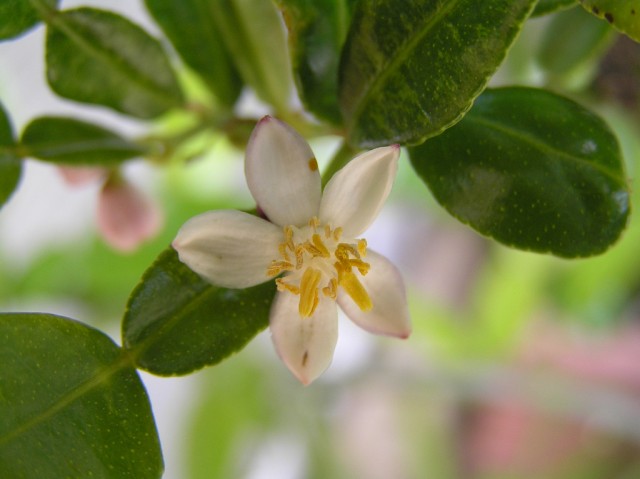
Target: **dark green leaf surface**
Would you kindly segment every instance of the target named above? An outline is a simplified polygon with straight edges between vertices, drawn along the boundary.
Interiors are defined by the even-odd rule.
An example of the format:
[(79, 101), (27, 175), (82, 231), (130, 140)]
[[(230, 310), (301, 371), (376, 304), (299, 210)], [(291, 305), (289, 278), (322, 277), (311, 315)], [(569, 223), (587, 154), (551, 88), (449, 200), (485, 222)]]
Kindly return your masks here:
[(37, 24), (40, 20), (42, 15), (46, 15), (47, 10), (56, 8), (60, 0), (37, 0), (34, 2), (30, 0), (2, 0), (0, 3), (0, 41), (12, 38), (24, 33)]
[(629, 194), (618, 143), (606, 124), (598, 117), (574, 102), (545, 91), (526, 88), (506, 88), (485, 92), (477, 101), (474, 107), (459, 124), (420, 146), (410, 150), (411, 161), (416, 171), (427, 184), (438, 201), (453, 215), (478, 231), (507, 245), (526, 250), (551, 253), (563, 257), (577, 257), (595, 255), (605, 250), (617, 240), (626, 224), (629, 211)]
[(199, 74), (209, 88), (224, 106), (232, 107), (242, 90), (242, 81), (223, 42), (215, 20), (213, 2), (206, 0), (145, 0), (145, 5), (156, 21), (162, 28), (186, 64)]
[(160, 477), (163, 469), (160, 447), (147, 395), (134, 369), (128, 366), (120, 348), (102, 333), (70, 319), (44, 314), (0, 314), (0, 475), (4, 478), (36, 479), (49, 478), (85, 478), (140, 479)]
[(589, 62), (590, 60), (597, 61), (603, 51), (609, 44), (609, 40), (615, 32), (605, 23), (586, 13), (583, 9), (578, 7), (559, 13), (552, 18), (544, 32), (539, 50), (536, 56), (539, 64), (548, 72), (554, 75), (562, 75)]
[(11, 123), (1, 103), (0, 105), (0, 208), (5, 204), (16, 188), (20, 180), (22, 169), (22, 161), (16, 156), (15, 149), (15, 143)]
[(243, 79), (256, 93), (264, 101), (274, 106), (277, 111), (287, 111), (293, 84), (284, 28), (280, 14), (271, 0), (219, 0), (209, 3), (223, 41)]
[(281, 9), (289, 32), (289, 43), (291, 52), (293, 72), (300, 96), (307, 109), (319, 117), (339, 125), (342, 119), (338, 103), (338, 68), (341, 50), (346, 36), (350, 20), (353, 0), (324, 0), (319, 2), (310, 0), (278, 0), (277, 3)]
[(180, 262), (174, 249), (168, 248), (145, 273), (141, 281), (131, 295), (123, 321), (123, 343), (134, 357), (138, 366), (155, 374), (166, 375), (186, 374), (205, 366), (217, 363), (245, 346), (254, 336), (268, 325), (268, 315), (275, 292), (275, 283), (271, 281), (249, 289), (235, 290), (216, 287), (209, 284)]
[(480, 2), (473, 0), (423, 0), (399, 4), (391, 0), (372, 0), (358, 3), (354, 11), (352, 25), (345, 45), (340, 68), (340, 101), (352, 144), (367, 148), (394, 143), (416, 144), (439, 133), (460, 119), (500, 64), (534, 4), (535, 0), (487, 0)]
[(604, 19), (611, 24), (617, 29), (636, 41), (640, 41), (640, 3), (636, 0), (580, 0), (584, 8), (599, 17)]
[(576, 5), (578, 0), (539, 0), (531, 16), (540, 16), (544, 15), (563, 9)]
[(166, 56), (158, 42), (139, 27), (123, 17), (110, 12), (89, 8), (81, 8), (62, 12), (52, 18), (48, 26), (46, 56), (47, 66), (47, 78), (52, 89), (61, 96), (77, 101), (106, 106), (129, 115), (145, 119), (152, 118), (182, 104), (183, 100), (180, 88)]
[(145, 154), (146, 150), (141, 146), (124, 139), (115, 133), (100, 126), (72, 118), (56, 117), (40, 117), (28, 124), (23, 133), (21, 141), (23, 148), (28, 155), (42, 160), (71, 165), (116, 165), (127, 159)]

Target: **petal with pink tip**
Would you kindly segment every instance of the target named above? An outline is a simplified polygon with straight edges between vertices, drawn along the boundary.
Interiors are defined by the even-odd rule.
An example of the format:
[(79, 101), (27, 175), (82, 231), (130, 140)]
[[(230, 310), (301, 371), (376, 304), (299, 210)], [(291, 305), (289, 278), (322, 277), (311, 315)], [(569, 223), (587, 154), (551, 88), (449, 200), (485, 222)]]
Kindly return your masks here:
[(118, 250), (126, 252), (133, 251), (144, 241), (155, 236), (162, 226), (163, 220), (161, 211), (152, 201), (131, 184), (123, 181), (112, 182), (108, 181), (102, 189), (98, 199), (97, 216), (97, 224), (101, 235), (108, 244)]
[(172, 244), (178, 253), (181, 261), (194, 271), (215, 285), (230, 288), (247, 288), (264, 282), (270, 279), (266, 272), (270, 262), (278, 257), (278, 245), (283, 239), (283, 234), (280, 228), (262, 219), (244, 212), (232, 210), (218, 210), (204, 213), (192, 218), (183, 225)]
[(312, 316), (303, 318), (299, 315), (298, 308), (299, 296), (286, 291), (277, 293), (270, 314), (270, 328), (274, 345), (281, 359), (290, 370), (304, 385), (308, 385), (324, 372), (332, 361), (338, 335), (338, 324), (337, 307), (334, 301), (322, 296), (317, 307)]
[(372, 300), (373, 308), (369, 311), (363, 312), (344, 291), (339, 290), (338, 297), (338, 303), (347, 316), (362, 328), (372, 333), (397, 337), (405, 339), (411, 334), (411, 326), (403, 279), (397, 268), (385, 257), (369, 250), (365, 259), (371, 267), (367, 275), (359, 278)]
[(321, 180), (316, 160), (307, 142), (291, 127), (273, 117), (265, 116), (256, 126), (247, 145), (245, 164), (245, 174), (249, 188), (259, 207), (273, 223), (283, 226), (288, 225), (302, 226), (308, 222), (311, 217), (318, 215), (321, 193)]
[(398, 158), (400, 153), (399, 144), (387, 147), (382, 147), (363, 153), (352, 160), (334, 175), (325, 188), (320, 208), (320, 219), (322, 223), (328, 223), (335, 227), (342, 226), (345, 237), (354, 238), (366, 230), (377, 216), (389, 194), (396, 175)]

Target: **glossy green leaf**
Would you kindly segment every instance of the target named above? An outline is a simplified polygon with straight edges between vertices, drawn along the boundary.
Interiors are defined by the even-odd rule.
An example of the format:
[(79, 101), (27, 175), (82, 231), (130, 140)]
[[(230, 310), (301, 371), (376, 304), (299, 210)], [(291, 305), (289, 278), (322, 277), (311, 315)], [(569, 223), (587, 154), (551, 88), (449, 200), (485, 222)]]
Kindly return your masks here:
[(277, 111), (287, 111), (293, 85), (285, 33), (279, 13), (271, 0), (217, 0), (209, 4), (225, 45), (232, 57), (243, 79), (256, 93), (264, 101), (274, 106)]
[(121, 137), (117, 134), (100, 126), (73, 118), (57, 117), (40, 117), (29, 123), (23, 132), (21, 142), (27, 155), (43, 160), (71, 165), (116, 165), (125, 160), (145, 154), (146, 149)]
[(271, 281), (249, 289), (235, 290), (216, 287), (209, 284), (180, 262), (174, 249), (168, 248), (144, 274), (141, 281), (131, 295), (123, 321), (123, 342), (134, 358), (139, 367), (159, 375), (173, 375), (186, 374), (205, 366), (215, 364), (243, 348), (254, 336), (268, 325), (268, 315), (275, 292), (275, 283)]
[(531, 16), (540, 16), (555, 12), (556, 11), (568, 8), (572, 6), (577, 5), (578, 0), (539, 0)]
[(584, 8), (600, 18), (604, 19), (611, 24), (617, 29), (636, 41), (640, 41), (640, 5), (637, 0), (579, 0)]
[(0, 444), (0, 469), (2, 477), (26, 479), (59, 478), (86, 478), (139, 479), (160, 477), (163, 467), (159, 442), (146, 392), (134, 369), (128, 363), (120, 348), (101, 332), (70, 319), (44, 314), (0, 314)]
[(474, 107), (459, 124), (420, 146), (410, 150), (411, 161), (416, 171), (427, 184), (438, 201), (453, 215), (478, 231), (507, 245), (526, 250), (546, 252), (565, 257), (589, 256), (603, 252), (617, 240), (626, 224), (629, 211), (629, 194), (618, 143), (606, 124), (598, 117), (574, 102), (546, 91), (527, 88), (506, 88), (485, 92), (476, 102)]
[(536, 57), (540, 66), (553, 75), (563, 75), (591, 61), (596, 62), (609, 44), (614, 32), (607, 24), (596, 19), (580, 8), (575, 8), (556, 14), (545, 29)]
[(61, 96), (77, 101), (106, 106), (126, 114), (144, 119), (153, 118), (183, 103), (182, 94), (173, 71), (159, 43), (142, 29), (125, 18), (110, 12), (89, 8), (81, 8), (62, 12), (51, 18), (48, 25), (46, 54), (48, 82), (53, 90)]
[(224, 105), (231, 107), (237, 99), (242, 89), (242, 82), (222, 39), (216, 23), (213, 6), (213, 2), (205, 0), (145, 0), (145, 5), (156, 21), (162, 28), (186, 64), (199, 74), (209, 88)]
[(353, 0), (324, 0), (319, 2), (310, 0), (278, 0), (277, 3), (281, 9), (289, 32), (289, 40), (294, 76), (302, 101), (310, 112), (335, 124), (340, 124), (342, 119), (337, 97), (338, 91), (338, 69), (341, 50), (349, 27)]
[(460, 119), (500, 64), (534, 4), (535, 0), (488, 0), (481, 2), (470, 0), (425, 0), (403, 3), (402, 8), (393, 0), (372, 0), (358, 3), (354, 11), (351, 29), (345, 45), (340, 70), (340, 101), (347, 125), (350, 142), (361, 147), (370, 147), (396, 143), (416, 144), (439, 133)]
[(39, 23), (42, 17), (48, 10), (57, 8), (59, 0), (36, 0), (35, 2), (30, 0), (3, 0), (0, 3), (0, 41), (13, 38), (24, 33)]
[(0, 106), (0, 207), (5, 204), (16, 188), (19, 183), (22, 172), (22, 162), (16, 153), (15, 143), (11, 123), (1, 103)]

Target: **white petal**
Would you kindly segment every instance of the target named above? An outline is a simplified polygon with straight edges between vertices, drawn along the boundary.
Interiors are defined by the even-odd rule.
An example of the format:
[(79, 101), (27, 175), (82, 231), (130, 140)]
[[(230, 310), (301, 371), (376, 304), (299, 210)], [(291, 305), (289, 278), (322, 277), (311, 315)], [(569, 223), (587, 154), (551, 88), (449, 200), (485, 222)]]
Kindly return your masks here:
[(369, 250), (365, 259), (372, 267), (367, 275), (359, 278), (367, 291), (373, 303), (373, 308), (367, 312), (363, 312), (344, 291), (339, 290), (338, 303), (347, 316), (361, 327), (372, 333), (398, 337), (405, 339), (411, 334), (411, 326), (403, 279), (399, 271), (387, 258)]
[(270, 328), (274, 345), (279, 356), (289, 369), (304, 385), (308, 385), (324, 372), (331, 362), (338, 337), (338, 327), (337, 304), (332, 300), (321, 295), (318, 306), (313, 315), (305, 318), (300, 317), (298, 310), (298, 303), (299, 297), (289, 292), (278, 292), (271, 309), (270, 318)]
[(400, 148), (397, 144), (389, 147), (382, 147), (364, 153), (355, 158), (335, 174), (326, 186), (320, 208), (320, 219), (322, 223), (328, 223), (335, 227), (342, 227), (345, 237), (355, 238), (365, 231), (377, 216), (391, 189), (396, 174)]
[(201, 214), (192, 218), (183, 225), (172, 245), (177, 250), (180, 260), (214, 285), (231, 288), (245, 288), (262, 283), (269, 279), (266, 273), (271, 261), (278, 258), (278, 245), (283, 239), (282, 229), (253, 215), (233, 210), (218, 210)]
[(321, 180), (314, 154), (305, 140), (288, 125), (267, 115), (259, 121), (252, 134), (247, 147), (245, 165), (245, 174), (249, 188), (257, 204), (272, 222), (281, 226), (290, 225), (302, 226), (308, 222), (311, 217), (318, 215), (321, 193)]

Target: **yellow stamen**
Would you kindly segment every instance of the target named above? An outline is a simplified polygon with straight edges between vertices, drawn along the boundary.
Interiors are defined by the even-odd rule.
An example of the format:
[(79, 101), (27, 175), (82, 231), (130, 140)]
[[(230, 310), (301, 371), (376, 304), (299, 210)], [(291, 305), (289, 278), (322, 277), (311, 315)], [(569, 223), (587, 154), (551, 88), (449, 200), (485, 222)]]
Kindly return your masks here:
[(302, 318), (312, 316), (317, 306), (319, 301), (318, 286), (322, 276), (321, 272), (318, 270), (310, 267), (306, 269), (300, 282), (300, 291), (299, 312)]
[(315, 231), (319, 225), (320, 224), (320, 220), (316, 217), (314, 215), (309, 221), (309, 226)]
[(276, 276), (285, 271), (293, 271), (293, 265), (288, 261), (274, 261), (270, 265), (267, 270), (267, 276)]
[(338, 283), (336, 278), (332, 278), (326, 287), (324, 287), (322, 291), (323, 291), (324, 295), (334, 300), (337, 298), (337, 293)]
[(288, 291), (294, 294), (299, 295), (300, 293), (300, 288), (294, 285), (285, 282), (283, 278), (280, 278), (276, 279), (277, 290), (280, 291)]
[(369, 271), (370, 269), (370, 264), (363, 261), (359, 259), (350, 259), (349, 261), (348, 259), (348, 264), (353, 267), (357, 268), (361, 275), (365, 276)]
[(321, 256), (326, 258), (330, 257), (330, 255), (329, 251), (326, 246), (323, 242), (319, 234), (315, 233), (317, 234), (313, 234), (312, 239), (314, 245), (318, 250), (321, 254)]
[(330, 239), (331, 237), (331, 229), (329, 225), (330, 224), (325, 224), (324, 229), (324, 231), (326, 239)]
[(334, 239), (335, 241), (339, 241), (342, 235), (343, 229), (342, 227), (337, 227), (333, 232)]
[(285, 243), (281, 243), (278, 247), (281, 257), (284, 258), (285, 261), (289, 262), (291, 261), (289, 256), (287, 252), (287, 244)]
[(373, 305), (369, 296), (366, 290), (352, 271), (348, 270), (349, 271), (344, 270), (342, 271), (338, 270), (339, 274), (339, 283), (345, 291), (362, 311), (366, 312), (372, 309)]
[(357, 245), (357, 249), (361, 257), (366, 257), (366, 253), (367, 243), (366, 239), (359, 239)]

